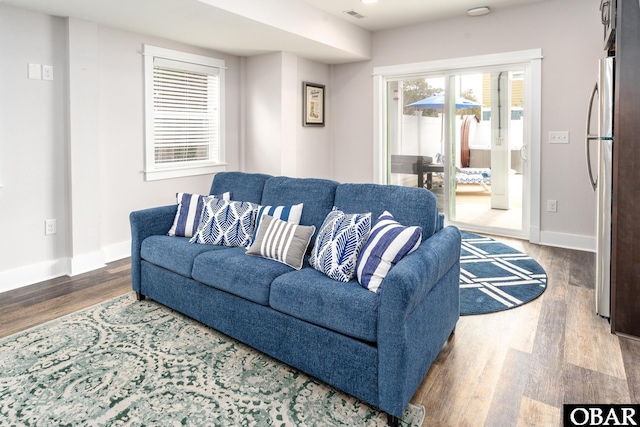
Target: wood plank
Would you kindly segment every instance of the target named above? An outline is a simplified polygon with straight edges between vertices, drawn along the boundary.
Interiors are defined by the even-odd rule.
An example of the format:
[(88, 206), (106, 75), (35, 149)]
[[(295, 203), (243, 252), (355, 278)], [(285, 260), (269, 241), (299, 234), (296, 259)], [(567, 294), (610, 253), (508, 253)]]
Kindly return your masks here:
[(3, 303), (0, 307), (0, 337), (4, 337), (68, 314), (131, 291), (130, 264), (129, 260), (124, 260), (95, 271), (72, 277), (64, 277), (45, 282), (14, 291), (7, 292), (2, 295)]
[(518, 420), (521, 409), (522, 395), (526, 387), (529, 376), (528, 374), (532, 360), (532, 355), (514, 350), (509, 350), (507, 357), (504, 362), (492, 401), (491, 402), (490, 410), (485, 421), (485, 425), (496, 426), (504, 426), (513, 424), (513, 420)]
[(618, 404), (631, 403), (626, 380), (614, 377), (567, 363), (563, 369), (563, 377), (564, 389), (563, 403), (573, 403), (592, 404), (605, 403)]
[(618, 337), (610, 333), (610, 326), (607, 320), (597, 315), (595, 309), (595, 292), (590, 289), (569, 285), (567, 299), (573, 303), (567, 305), (568, 311), (567, 315), (565, 349), (566, 357), (566, 362), (588, 369), (624, 380), (626, 379)]
[(539, 261), (547, 273), (548, 277), (547, 289), (543, 295), (544, 302), (540, 312), (530, 367), (528, 382), (523, 396), (558, 408), (562, 403), (562, 377), (557, 373), (562, 372), (564, 357), (564, 346), (565, 334), (564, 327), (566, 320), (566, 285), (568, 281), (569, 262), (563, 251), (559, 251), (554, 247), (539, 254)]
[[(498, 374), (499, 375), (506, 347), (490, 343), (498, 340), (500, 324), (496, 322), (497, 316), (487, 315), (491, 326), (486, 329), (469, 317), (461, 318), (456, 331), (453, 348), (442, 364), (431, 369), (414, 399), (424, 406), (434, 424), (457, 426), (471, 425), (485, 419), (488, 410)], [(481, 336), (490, 341), (476, 340), (473, 336)]]
[(619, 342), (621, 347), (621, 351), (623, 359), (624, 368), (627, 380), (631, 402), (636, 403), (640, 403), (640, 340), (619, 337)]
[(595, 265), (596, 261), (596, 254), (591, 252), (572, 251), (571, 255), (572, 261), (570, 265), (570, 271), (568, 284), (583, 287), (589, 289), (595, 289), (595, 274), (594, 269), (589, 267)]
[(554, 407), (525, 397), (523, 397), (520, 407), (521, 409), (518, 418), (517, 427), (530, 427), (553, 426), (560, 426), (562, 423), (562, 412), (561, 408)]
[(544, 294), (531, 302), (512, 311), (519, 314), (517, 318), (513, 319), (514, 324), (514, 329), (510, 343), (510, 348), (516, 350), (532, 354), (534, 350), (535, 341), (537, 326), (539, 322), (540, 314), (545, 299)]

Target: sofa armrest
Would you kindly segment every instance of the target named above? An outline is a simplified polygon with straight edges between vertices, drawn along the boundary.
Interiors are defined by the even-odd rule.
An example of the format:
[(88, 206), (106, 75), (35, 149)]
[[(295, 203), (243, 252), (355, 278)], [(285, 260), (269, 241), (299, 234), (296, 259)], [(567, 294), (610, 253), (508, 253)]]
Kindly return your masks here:
[(426, 374), (430, 366), (451, 333), (459, 317), (459, 282), (461, 235), (457, 228), (448, 226), (426, 239), (418, 249), (398, 262), (381, 284), (378, 319), (378, 353), (380, 405), (393, 415), (399, 416)]
[(171, 227), (176, 214), (177, 204), (147, 209), (131, 212), (130, 216), (131, 236), (131, 263), (132, 287), (134, 291), (140, 292), (141, 288), (141, 256), (140, 252), (142, 243), (144, 239), (152, 235), (163, 235), (167, 233)]
[(381, 285), (381, 306), (388, 308), (395, 314), (403, 313), (408, 316), (435, 285), (450, 269), (455, 264), (460, 262), (461, 236), (459, 230), (455, 227), (449, 226), (444, 228), (427, 239), (420, 245), (418, 249), (401, 260), (389, 273)]

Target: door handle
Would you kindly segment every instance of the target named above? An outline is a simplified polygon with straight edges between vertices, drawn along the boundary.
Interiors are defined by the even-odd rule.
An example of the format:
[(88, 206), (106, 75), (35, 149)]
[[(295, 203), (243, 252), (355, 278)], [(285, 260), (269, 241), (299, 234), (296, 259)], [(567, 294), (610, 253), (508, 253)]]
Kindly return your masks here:
[(609, 14), (609, 10), (611, 6), (609, 1), (603, 1), (600, 8), (601, 14), (601, 20), (603, 25), (607, 26), (609, 23), (610, 19)]
[(589, 180), (592, 187), (595, 192), (597, 185), (597, 176), (594, 180), (594, 177), (591, 164), (590, 141), (597, 140), (601, 139), (597, 136), (591, 135), (591, 117), (593, 108), (593, 104), (595, 97), (598, 92), (598, 84), (596, 83), (590, 97), (587, 119), (586, 124), (585, 140), (586, 152), (586, 157)]
[(528, 159), (528, 145), (523, 145), (519, 151), (520, 157), (522, 160), (527, 161)]

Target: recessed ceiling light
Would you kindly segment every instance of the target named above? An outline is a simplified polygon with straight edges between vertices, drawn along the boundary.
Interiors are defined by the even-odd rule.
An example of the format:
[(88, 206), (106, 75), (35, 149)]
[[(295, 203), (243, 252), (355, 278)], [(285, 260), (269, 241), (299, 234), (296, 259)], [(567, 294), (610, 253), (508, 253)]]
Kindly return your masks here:
[(489, 7), (484, 6), (482, 7), (478, 7), (470, 9), (467, 11), (468, 15), (473, 16), (480, 16), (488, 14), (490, 11)]
[(361, 2), (367, 4), (375, 3), (379, 0), (361, 0)]

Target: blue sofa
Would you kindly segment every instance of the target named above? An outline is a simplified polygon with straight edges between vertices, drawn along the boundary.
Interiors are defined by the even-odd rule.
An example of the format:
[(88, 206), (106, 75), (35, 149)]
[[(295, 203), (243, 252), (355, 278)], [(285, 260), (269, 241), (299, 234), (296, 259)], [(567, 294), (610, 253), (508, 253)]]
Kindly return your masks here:
[(396, 422), (424, 378), (432, 363), (452, 333), (459, 317), (459, 261), (461, 238), (457, 228), (443, 225), (443, 217), (437, 210), (435, 197), (429, 190), (387, 185), (365, 184), (344, 184), (324, 179), (278, 177), (237, 172), (215, 174), (209, 194), (232, 192), (233, 200), (248, 201), (265, 205), (288, 205), (304, 203), (300, 225), (316, 225), (316, 235), (326, 216), (334, 206), (347, 213), (372, 212), (372, 222), (387, 209), (403, 225), (420, 225), (423, 231), (423, 240), (419, 247), (396, 264), (383, 281), (379, 295), (367, 290), (354, 279), (347, 284), (333, 280), (308, 265), (308, 256), (301, 271), (265, 258), (245, 255), (245, 249), (189, 243), (189, 237), (168, 237), (176, 211), (176, 204), (132, 212), (130, 218), (132, 237), (132, 285), (139, 298), (147, 297), (187, 315), (388, 413), (390, 425)]

